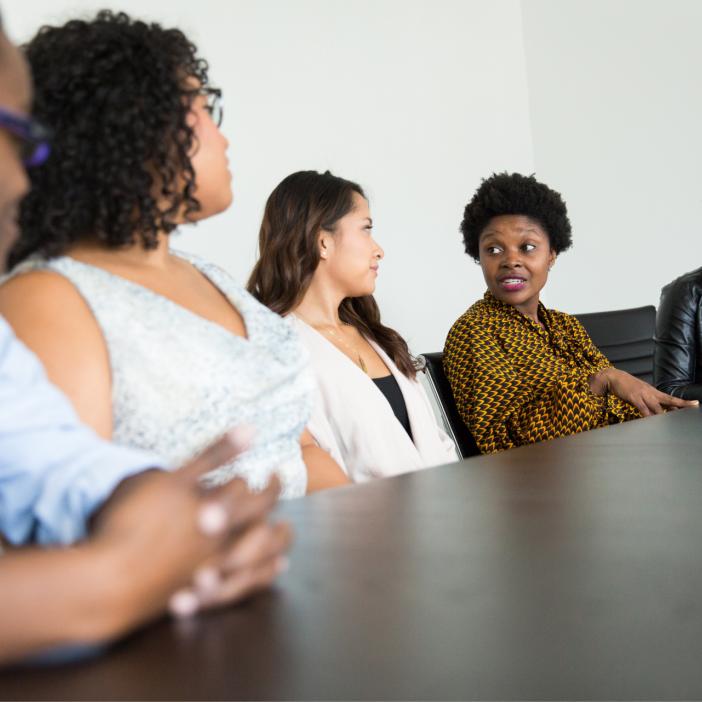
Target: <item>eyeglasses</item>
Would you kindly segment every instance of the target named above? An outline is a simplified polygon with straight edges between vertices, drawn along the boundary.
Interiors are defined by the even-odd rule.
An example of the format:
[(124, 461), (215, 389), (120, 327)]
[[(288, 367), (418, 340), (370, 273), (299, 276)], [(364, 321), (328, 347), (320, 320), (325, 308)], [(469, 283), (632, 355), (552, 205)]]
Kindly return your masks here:
[(22, 160), (26, 167), (35, 167), (45, 162), (50, 152), (49, 140), (50, 136), (49, 130), (29, 116), (25, 116), (0, 108), (0, 128), (5, 129), (14, 137), (18, 144)]
[(205, 108), (212, 118), (217, 127), (221, 126), (223, 119), (222, 90), (215, 88), (208, 87), (201, 89), (200, 94), (204, 95), (207, 101), (205, 107)]

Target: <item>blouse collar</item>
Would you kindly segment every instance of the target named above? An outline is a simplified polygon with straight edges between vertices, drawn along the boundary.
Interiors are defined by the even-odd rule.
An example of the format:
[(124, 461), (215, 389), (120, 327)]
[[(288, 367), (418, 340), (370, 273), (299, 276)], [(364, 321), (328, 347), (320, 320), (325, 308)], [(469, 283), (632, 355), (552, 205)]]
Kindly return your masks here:
[[(490, 291), (486, 291), (483, 299), (488, 306), (504, 315), (508, 315), (512, 319), (521, 323), (525, 323), (532, 326), (539, 331), (545, 331), (535, 321), (518, 310), (512, 305), (496, 298)], [(540, 300), (537, 313), (547, 332), (552, 332), (551, 318), (549, 312)]]

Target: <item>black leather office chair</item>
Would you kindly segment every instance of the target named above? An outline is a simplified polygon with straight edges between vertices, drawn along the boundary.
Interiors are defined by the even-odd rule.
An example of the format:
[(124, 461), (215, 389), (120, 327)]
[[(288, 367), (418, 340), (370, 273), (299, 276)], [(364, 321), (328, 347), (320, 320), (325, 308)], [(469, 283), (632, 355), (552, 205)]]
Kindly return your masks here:
[(456, 445), (462, 457), (466, 458), (481, 454), (473, 437), (461, 418), (456, 407), (452, 391), (443, 367), (443, 356), (441, 352), (423, 354), (417, 357), (419, 369), (425, 373), (449, 434)]
[(653, 374), (654, 335), (656, 311), (653, 305), (643, 307), (613, 311), (575, 315), (585, 328), (594, 343), (607, 357), (615, 367), (630, 373), (647, 382), (652, 384)]

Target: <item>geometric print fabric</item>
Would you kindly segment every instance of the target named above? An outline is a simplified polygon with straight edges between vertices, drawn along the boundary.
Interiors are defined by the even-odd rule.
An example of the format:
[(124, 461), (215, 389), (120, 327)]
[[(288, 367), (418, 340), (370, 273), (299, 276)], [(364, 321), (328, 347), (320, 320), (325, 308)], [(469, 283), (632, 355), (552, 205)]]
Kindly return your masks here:
[(612, 365), (593, 343), (585, 330), (575, 317), (553, 310), (547, 310), (540, 301), (538, 312), (543, 328), (512, 306), (497, 299), (487, 291), (484, 298), (473, 305), (452, 326), (445, 343), (443, 363), (460, 415), (470, 430), (481, 452), (487, 454), (522, 445), (551, 439), (641, 417), (636, 408), (611, 393), (596, 397), (589, 389), (589, 377)]

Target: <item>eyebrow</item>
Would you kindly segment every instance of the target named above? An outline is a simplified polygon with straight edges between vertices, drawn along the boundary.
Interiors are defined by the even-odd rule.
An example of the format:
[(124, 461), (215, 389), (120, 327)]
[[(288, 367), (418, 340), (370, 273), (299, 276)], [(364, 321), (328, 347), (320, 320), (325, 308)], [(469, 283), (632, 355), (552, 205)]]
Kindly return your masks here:
[(365, 220), (367, 220), (372, 226), (373, 222), (372, 218), (368, 217), (366, 217)]

